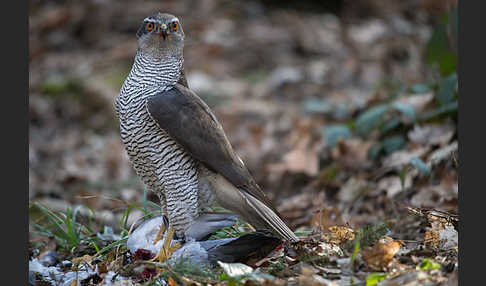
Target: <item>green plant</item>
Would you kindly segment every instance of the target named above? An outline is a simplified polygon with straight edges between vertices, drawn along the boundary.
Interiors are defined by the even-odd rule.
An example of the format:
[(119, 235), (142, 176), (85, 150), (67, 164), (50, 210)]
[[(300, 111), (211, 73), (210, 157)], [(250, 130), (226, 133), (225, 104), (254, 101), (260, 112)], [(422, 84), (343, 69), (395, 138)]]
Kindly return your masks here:
[(53, 237), (61, 248), (66, 251), (72, 252), (81, 245), (86, 244), (92, 245), (96, 251), (99, 251), (97, 239), (94, 235), (95, 233), (91, 228), (76, 221), (79, 211), (81, 207), (79, 206), (73, 209), (67, 208), (65, 213), (56, 213), (36, 202), (28, 204), (31, 211), (34, 209), (40, 212), (41, 218), (32, 224), (37, 229), (39, 234), (49, 237)]
[(388, 276), (388, 274), (384, 273), (370, 273), (366, 278), (366, 286), (371, 286), (375, 285), (379, 282), (386, 279)]
[(441, 265), (433, 260), (429, 258), (425, 258), (418, 266), (418, 268), (425, 271), (429, 270), (433, 270), (440, 269), (441, 267)]

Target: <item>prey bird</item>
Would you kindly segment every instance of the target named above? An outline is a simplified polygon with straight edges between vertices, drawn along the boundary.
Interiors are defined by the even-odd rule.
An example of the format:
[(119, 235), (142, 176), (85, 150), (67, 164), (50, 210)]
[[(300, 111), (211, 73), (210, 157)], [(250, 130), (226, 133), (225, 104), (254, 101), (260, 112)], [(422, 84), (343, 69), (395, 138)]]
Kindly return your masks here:
[[(234, 212), (257, 229), (270, 230), (285, 241), (298, 241), (297, 237), (284, 222), (271, 202), (258, 185), (241, 159), (234, 151), (221, 125), (206, 103), (189, 88), (185, 77), (183, 52), (185, 36), (179, 18), (165, 13), (156, 13), (144, 19), (137, 33), (138, 47), (133, 66), (120, 91), (115, 103), (115, 111), (120, 123), (121, 138), (131, 163), (137, 174), (148, 188), (159, 196), (163, 212), (168, 217), (169, 223), (168, 236), (165, 240), (171, 240), (174, 233), (178, 238), (190, 239), (192, 233), (206, 232), (198, 229), (198, 222), (214, 218), (210, 212), (210, 206), (219, 205)], [(166, 253), (172, 251), (164, 243)], [(159, 252), (159, 260), (165, 259)], [(165, 228), (161, 227), (161, 232), (165, 232)]]

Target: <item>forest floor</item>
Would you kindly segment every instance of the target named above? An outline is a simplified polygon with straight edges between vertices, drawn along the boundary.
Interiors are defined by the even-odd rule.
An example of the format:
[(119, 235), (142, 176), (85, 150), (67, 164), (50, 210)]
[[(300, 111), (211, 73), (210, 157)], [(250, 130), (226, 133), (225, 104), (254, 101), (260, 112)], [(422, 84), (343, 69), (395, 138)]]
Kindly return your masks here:
[[(458, 174), (456, 41), (457, 27), (456, 1), (332, 1), (319, 5), (311, 1), (228, 1), (145, 1), (107, 1), (30, 1), (29, 17), (29, 279), (33, 285), (391, 285), (458, 285)], [(167, 11), (180, 17), (186, 35), (185, 68), (189, 86), (209, 104), (222, 124), (231, 143), (259, 184), (301, 240), (257, 259), (234, 265), (221, 264), (208, 270), (183, 264), (175, 267), (135, 259), (126, 248), (127, 235), (145, 219), (159, 215), (157, 196), (146, 191), (131, 167), (121, 142), (113, 105), (122, 83), (129, 71), (137, 48), (135, 33), (144, 18), (158, 10)], [(246, 231), (243, 223), (227, 235)]]

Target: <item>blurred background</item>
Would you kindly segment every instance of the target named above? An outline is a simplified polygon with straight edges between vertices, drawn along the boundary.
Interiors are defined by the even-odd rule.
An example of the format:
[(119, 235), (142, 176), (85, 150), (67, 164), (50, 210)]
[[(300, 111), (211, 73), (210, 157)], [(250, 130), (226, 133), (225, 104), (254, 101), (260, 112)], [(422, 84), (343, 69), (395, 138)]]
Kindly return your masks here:
[[(236, 150), (261, 186), (294, 229), (308, 230), (315, 227), (347, 223), (354, 228), (400, 216), (394, 202), (400, 202), (417, 207), (428, 207), (456, 213), (458, 208), (457, 165), (457, 1), (443, 0), (339, 0), (317, 1), (254, 0), (242, 1), (208, 0), (143, 1), (101, 0), (66, 1), (30, 0), (29, 9), (29, 200), (59, 211), (80, 205), (96, 214), (97, 221), (117, 229), (129, 203), (141, 205), (144, 199), (144, 187), (130, 166), (120, 139), (118, 123), (114, 113), (114, 100), (131, 68), (137, 47), (135, 33), (145, 17), (159, 10), (179, 16), (186, 34), (185, 69), (189, 86), (212, 107)], [(144, 214), (135, 208), (128, 219), (135, 221)], [(147, 192), (147, 199), (158, 203), (157, 197)]]

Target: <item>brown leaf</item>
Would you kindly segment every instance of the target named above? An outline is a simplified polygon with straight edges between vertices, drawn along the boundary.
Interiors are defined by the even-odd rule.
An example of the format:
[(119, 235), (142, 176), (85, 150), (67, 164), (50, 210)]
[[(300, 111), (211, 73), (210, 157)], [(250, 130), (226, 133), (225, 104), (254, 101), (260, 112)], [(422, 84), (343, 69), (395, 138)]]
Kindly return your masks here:
[(327, 229), (331, 232), (326, 234), (326, 236), (329, 240), (329, 242), (336, 244), (341, 244), (354, 239), (355, 238), (355, 234), (354, 230), (345, 226), (332, 226)]
[(301, 271), (301, 275), (299, 275), (298, 279), (299, 285), (310, 286), (333, 286), (338, 285), (334, 282), (332, 282), (318, 275), (315, 275), (313, 269), (309, 267), (302, 267)]
[(423, 112), (431, 102), (433, 102), (434, 97), (434, 93), (428, 93), (423, 95), (415, 96), (404, 96), (400, 97), (397, 101), (403, 103), (413, 106), (417, 114), (418, 113), (419, 114)]
[(438, 145), (443, 146), (449, 142), (452, 138), (454, 134), (456, 129), (454, 125), (450, 124), (428, 124), (423, 126), (415, 125), (413, 130), (409, 131), (408, 136), (410, 141), (418, 145)]
[(318, 194), (307, 192), (303, 192), (305, 193), (300, 193), (286, 199), (279, 205), (278, 210), (282, 215), (290, 221), (294, 227), (303, 225), (308, 226), (310, 221), (312, 220), (314, 214), (318, 213), (324, 200), (325, 196), (325, 192), (319, 192)]
[(328, 206), (330, 207), (325, 206), (325, 204), (323, 201), (323, 205), (320, 210), (313, 218), (311, 222), (311, 225), (321, 231), (327, 230), (330, 227), (334, 225), (339, 225), (343, 224), (342, 218), (341, 217), (341, 213), (339, 209), (333, 206)]
[(439, 235), (437, 231), (431, 228), (430, 228), (425, 232), (424, 237), (424, 242), (426, 247), (429, 248), (433, 249), (437, 249), (439, 245)]
[(317, 175), (318, 171), (318, 157), (317, 153), (318, 149), (316, 144), (310, 145), (309, 139), (304, 138), (300, 141), (296, 145), (293, 150), (284, 155), (282, 163), (272, 164), (269, 166), (272, 171), (277, 172), (283, 172), (287, 171), (291, 173), (303, 173), (308, 175), (313, 176)]
[(332, 149), (331, 154), (334, 160), (338, 161), (344, 168), (353, 170), (367, 168), (372, 165), (368, 158), (368, 152), (374, 143), (370, 140), (364, 141), (360, 139), (354, 139), (342, 140), (342, 139), (338, 141), (337, 148)]
[(457, 166), (457, 157), (458, 143), (459, 142), (455, 141), (448, 145), (438, 149), (431, 153), (429, 157), (428, 158), (428, 162), (430, 162), (431, 166), (435, 166), (444, 161), (449, 160), (454, 160)]
[(382, 190), (386, 191), (388, 198), (392, 198), (397, 194), (406, 189), (410, 188), (412, 185), (412, 176), (409, 172), (405, 176), (404, 187), (402, 187), (402, 185), (401, 180), (399, 176), (389, 176), (382, 179), (378, 182), (378, 190)]
[(445, 250), (453, 248), (457, 248), (458, 244), (458, 232), (454, 227), (454, 223), (457, 223), (455, 216), (439, 211), (432, 210), (427, 212), (427, 218), (432, 227), (428, 228), (424, 236), (425, 246), (434, 249), (443, 249)]
[(361, 178), (354, 176), (349, 178), (343, 186), (342, 186), (337, 195), (337, 197), (340, 201), (345, 202), (352, 202), (356, 199), (368, 188), (369, 184), (369, 182)]
[(378, 271), (382, 271), (386, 269), (391, 263), (396, 253), (400, 250), (401, 244), (399, 241), (395, 241), (389, 237), (384, 237), (377, 242), (373, 247), (364, 247), (361, 251), (363, 259), (371, 269)]
[(402, 150), (394, 152), (384, 158), (383, 158), (382, 162), (383, 168), (391, 170), (396, 170), (400, 172), (403, 166), (409, 164), (411, 159), (415, 157), (420, 158), (424, 156), (430, 150), (430, 146), (422, 146), (424, 147), (419, 147), (412, 150)]
[(87, 265), (91, 266), (91, 263), (94, 257), (87, 254), (81, 257), (77, 257), (72, 259), (72, 263), (75, 265), (79, 265), (83, 264), (83, 265), (87, 264)]
[(292, 147), (291, 151), (285, 154), (282, 159), (282, 162), (268, 165), (270, 172), (275, 172), (282, 173), (286, 172), (295, 173), (303, 173), (312, 176), (317, 175), (319, 170), (318, 159), (318, 152), (320, 148), (320, 141), (315, 139), (313, 132), (315, 123), (307, 120), (303, 120), (298, 123), (289, 139)]

